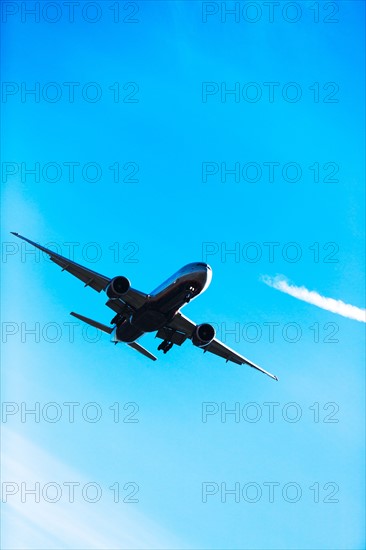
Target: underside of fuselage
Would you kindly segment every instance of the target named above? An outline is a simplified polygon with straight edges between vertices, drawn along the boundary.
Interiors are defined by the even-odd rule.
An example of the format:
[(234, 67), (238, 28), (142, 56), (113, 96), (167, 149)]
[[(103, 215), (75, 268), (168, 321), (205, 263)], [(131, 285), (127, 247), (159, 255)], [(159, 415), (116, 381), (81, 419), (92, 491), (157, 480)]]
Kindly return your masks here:
[(120, 323), (117, 324), (114, 336), (115, 341), (130, 343), (141, 337), (144, 333), (157, 331), (171, 321), (179, 309), (201, 293), (204, 288), (204, 282), (202, 277), (196, 277), (192, 274), (188, 274), (172, 282), (169, 286), (158, 293), (150, 295), (148, 301), (139, 309), (134, 312), (127, 318), (121, 319)]

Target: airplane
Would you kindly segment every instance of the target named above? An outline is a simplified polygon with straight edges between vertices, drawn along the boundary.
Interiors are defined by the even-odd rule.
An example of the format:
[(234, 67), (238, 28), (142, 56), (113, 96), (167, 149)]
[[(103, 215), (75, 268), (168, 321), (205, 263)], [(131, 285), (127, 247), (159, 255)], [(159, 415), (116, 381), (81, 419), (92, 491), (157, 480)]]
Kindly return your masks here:
[(80, 265), (38, 244), (15, 232), (10, 233), (29, 243), (47, 254), (52, 261), (85, 283), (85, 287), (89, 286), (98, 292), (105, 291), (108, 298), (106, 305), (114, 311), (115, 315), (108, 326), (72, 311), (72, 316), (110, 335), (115, 344), (122, 342), (155, 362), (156, 357), (137, 342), (145, 333), (156, 332), (156, 337), (162, 340), (158, 348), (165, 354), (175, 345), (180, 346), (189, 338), (196, 347), (206, 352), (210, 352), (239, 365), (245, 364), (278, 381), (277, 377), (234, 351), (216, 338), (214, 327), (208, 323), (197, 324), (181, 313), (180, 309), (207, 289), (211, 281), (212, 275), (211, 267), (203, 262), (188, 263), (149, 294), (133, 289), (128, 278), (124, 276), (106, 277)]

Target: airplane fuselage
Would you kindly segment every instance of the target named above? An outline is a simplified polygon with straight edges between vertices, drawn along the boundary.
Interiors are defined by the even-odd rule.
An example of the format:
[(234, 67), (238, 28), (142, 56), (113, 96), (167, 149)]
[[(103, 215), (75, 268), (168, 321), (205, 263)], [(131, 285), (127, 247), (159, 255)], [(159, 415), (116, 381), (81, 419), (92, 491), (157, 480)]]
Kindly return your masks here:
[(153, 332), (158, 330), (167, 324), (183, 306), (200, 294), (207, 288), (210, 283), (212, 275), (210, 266), (202, 262), (197, 262), (186, 265), (173, 275), (161, 285), (150, 293), (147, 302), (143, 306), (132, 313), (129, 317), (122, 320), (116, 327), (112, 337), (114, 341), (118, 342), (130, 343), (135, 341), (147, 332)]

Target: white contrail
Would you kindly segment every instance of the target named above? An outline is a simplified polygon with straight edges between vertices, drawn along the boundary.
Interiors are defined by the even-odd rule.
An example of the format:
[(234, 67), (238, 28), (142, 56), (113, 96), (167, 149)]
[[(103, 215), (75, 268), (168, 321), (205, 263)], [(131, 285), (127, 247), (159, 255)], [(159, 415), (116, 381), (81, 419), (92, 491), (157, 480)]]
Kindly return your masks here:
[(261, 277), (262, 281), (269, 286), (303, 301), (307, 302), (321, 308), (348, 318), (362, 322), (366, 322), (366, 310), (346, 303), (342, 301), (320, 295), (318, 292), (309, 290), (303, 286), (299, 287), (288, 283), (287, 279), (281, 275), (273, 277), (266, 275)]

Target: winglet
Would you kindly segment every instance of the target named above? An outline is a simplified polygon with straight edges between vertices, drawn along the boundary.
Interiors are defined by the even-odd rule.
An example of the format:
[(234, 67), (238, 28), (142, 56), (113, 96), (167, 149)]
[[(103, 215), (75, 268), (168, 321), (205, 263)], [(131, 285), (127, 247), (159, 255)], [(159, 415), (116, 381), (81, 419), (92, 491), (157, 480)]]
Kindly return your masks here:
[(277, 376), (269, 372), (255, 364), (248, 361), (245, 363), (252, 367), (267, 375), (276, 381), (278, 381), (279, 380)]

